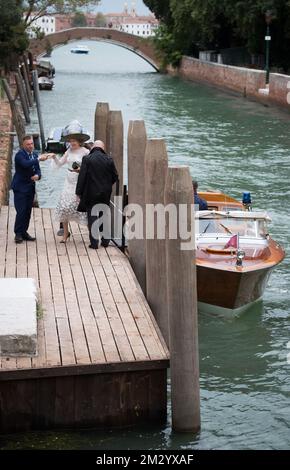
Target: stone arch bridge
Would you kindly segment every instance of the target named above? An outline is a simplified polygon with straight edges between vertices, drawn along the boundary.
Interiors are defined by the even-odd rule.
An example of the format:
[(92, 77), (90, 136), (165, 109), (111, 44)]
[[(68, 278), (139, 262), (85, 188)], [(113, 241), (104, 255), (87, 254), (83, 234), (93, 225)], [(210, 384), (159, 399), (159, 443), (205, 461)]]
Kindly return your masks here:
[(31, 39), (29, 49), (33, 56), (40, 56), (46, 53), (48, 48), (54, 48), (61, 45), (67, 44), (68, 42), (85, 39), (97, 40), (114, 44), (127, 49), (138, 55), (150, 64), (156, 71), (160, 71), (161, 66), (161, 62), (157, 55), (151, 39), (139, 37), (128, 33), (108, 28), (86, 27), (78, 27), (60, 31), (59, 32), (47, 35), (42, 39)]

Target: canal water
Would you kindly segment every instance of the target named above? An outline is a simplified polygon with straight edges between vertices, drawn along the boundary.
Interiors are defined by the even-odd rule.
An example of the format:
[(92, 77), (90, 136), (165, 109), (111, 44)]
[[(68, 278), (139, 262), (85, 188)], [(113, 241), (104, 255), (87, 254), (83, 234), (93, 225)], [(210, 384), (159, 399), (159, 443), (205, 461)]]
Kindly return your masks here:
[[(240, 199), (243, 190), (249, 190), (252, 194), (254, 208), (267, 210), (272, 219), (270, 230), (273, 237), (285, 246), (287, 254), (285, 261), (273, 273), (265, 294), (263, 307), (232, 321), (200, 315), (199, 322), (201, 402), (202, 430), (198, 436), (171, 433), (169, 404), (168, 421), (165, 426), (103, 432), (91, 431), (37, 433), (0, 437), (0, 448), (92, 449), (290, 449), (290, 286), (289, 259), (290, 225), (289, 209), (290, 197), (290, 115), (208, 87), (157, 74), (146, 62), (130, 52), (117, 46), (96, 42), (87, 42), (91, 50), (89, 55), (80, 56), (70, 53), (71, 44), (55, 49), (51, 59), (56, 69), (55, 86), (53, 92), (40, 92), (47, 135), (50, 127), (66, 125), (71, 119), (79, 119), (84, 126), (92, 131), (96, 101), (109, 101), (111, 109), (122, 109), (126, 133), (129, 119), (145, 119), (149, 138), (164, 137), (167, 143), (170, 163), (189, 165), (193, 177), (199, 181), (200, 189), (215, 188)], [(44, 177), (39, 186), (38, 196), (41, 207), (54, 207), (65, 173), (52, 174), (47, 161), (43, 166)], [(167, 393), (170, 398), (170, 380)]]

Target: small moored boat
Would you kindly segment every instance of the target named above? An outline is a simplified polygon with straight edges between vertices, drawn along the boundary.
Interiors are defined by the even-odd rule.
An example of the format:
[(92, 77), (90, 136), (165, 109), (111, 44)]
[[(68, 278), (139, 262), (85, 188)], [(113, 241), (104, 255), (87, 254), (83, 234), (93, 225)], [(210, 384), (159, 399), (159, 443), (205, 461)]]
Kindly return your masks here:
[(53, 80), (47, 77), (39, 77), (38, 80), (39, 89), (42, 90), (52, 90), (54, 84)]
[(46, 151), (49, 152), (60, 154), (64, 153), (66, 150), (66, 145), (65, 143), (62, 139), (62, 134), (63, 128), (61, 127), (56, 127), (52, 129), (51, 130), (48, 137), (48, 138), (46, 142)]
[(88, 54), (90, 50), (87, 45), (79, 45), (71, 49), (71, 53), (80, 54)]
[(38, 76), (40, 77), (44, 77), (53, 78), (55, 75), (55, 69), (51, 62), (47, 60), (42, 59), (37, 62), (36, 63), (36, 67), (38, 72)]
[(196, 212), (196, 221), (197, 225), (196, 234), (197, 249), (196, 254), (197, 276), (197, 285), (199, 308), (202, 311), (230, 316), (238, 316), (253, 304), (261, 299), (271, 272), (285, 257), (284, 249), (269, 236), (267, 225), (270, 219), (265, 212), (246, 210), (250, 208), (250, 197), (248, 192), (245, 196), (243, 204), (232, 198), (221, 193), (209, 193), (198, 193), (202, 198), (207, 199), (209, 210)]
[(83, 128), (83, 126), (76, 120), (72, 120), (67, 126), (63, 127), (56, 127), (51, 130), (48, 138), (46, 144), (46, 151), (56, 153), (64, 153), (66, 150), (68, 145), (67, 143), (68, 137), (75, 138), (79, 140), (83, 143), (89, 140), (90, 136), (87, 130)]

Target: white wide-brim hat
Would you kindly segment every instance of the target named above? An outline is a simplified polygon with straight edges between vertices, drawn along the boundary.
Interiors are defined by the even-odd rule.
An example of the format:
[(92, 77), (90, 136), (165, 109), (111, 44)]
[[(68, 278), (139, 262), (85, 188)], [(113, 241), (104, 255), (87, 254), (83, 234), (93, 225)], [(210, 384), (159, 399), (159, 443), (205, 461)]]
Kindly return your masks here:
[(62, 137), (62, 140), (65, 142), (67, 142), (72, 139), (78, 140), (79, 142), (83, 143), (89, 140), (90, 139), (90, 135), (83, 133), (71, 133), (73, 134), (69, 134)]

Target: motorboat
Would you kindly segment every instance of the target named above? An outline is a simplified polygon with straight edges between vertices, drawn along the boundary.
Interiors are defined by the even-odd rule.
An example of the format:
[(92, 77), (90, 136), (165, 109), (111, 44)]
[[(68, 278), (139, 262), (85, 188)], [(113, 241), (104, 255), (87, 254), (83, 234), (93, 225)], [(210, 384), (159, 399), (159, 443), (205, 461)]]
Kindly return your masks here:
[(90, 50), (87, 45), (79, 45), (71, 49), (71, 53), (80, 54), (88, 54)]
[(56, 127), (52, 129), (51, 130), (48, 137), (48, 138), (46, 142), (46, 151), (52, 153), (61, 154), (65, 152), (67, 147), (66, 148), (66, 143), (62, 140), (62, 136), (63, 128), (61, 127)]
[(197, 289), (199, 310), (218, 315), (234, 317), (239, 315), (261, 300), (271, 272), (285, 257), (284, 249), (270, 236), (267, 228), (271, 218), (264, 212), (251, 210), (251, 198), (249, 193), (245, 193), (242, 203), (222, 193), (216, 192), (203, 192), (198, 195), (208, 202), (208, 210), (195, 212), (196, 224), (196, 249)]
[(55, 68), (50, 61), (42, 59), (36, 63), (36, 67), (38, 72), (38, 76), (40, 77), (44, 77), (53, 78), (55, 75)]
[(53, 80), (47, 77), (42, 77), (44, 76), (40, 77), (39, 76), (38, 81), (39, 89), (42, 90), (52, 90), (54, 84)]
[(82, 144), (88, 141), (90, 138), (89, 132), (83, 127), (79, 121), (73, 119), (67, 126), (63, 127), (56, 127), (51, 130), (48, 138), (46, 144), (46, 151), (56, 153), (64, 153), (69, 145), (68, 143), (69, 139), (75, 138), (75, 139), (79, 140)]

